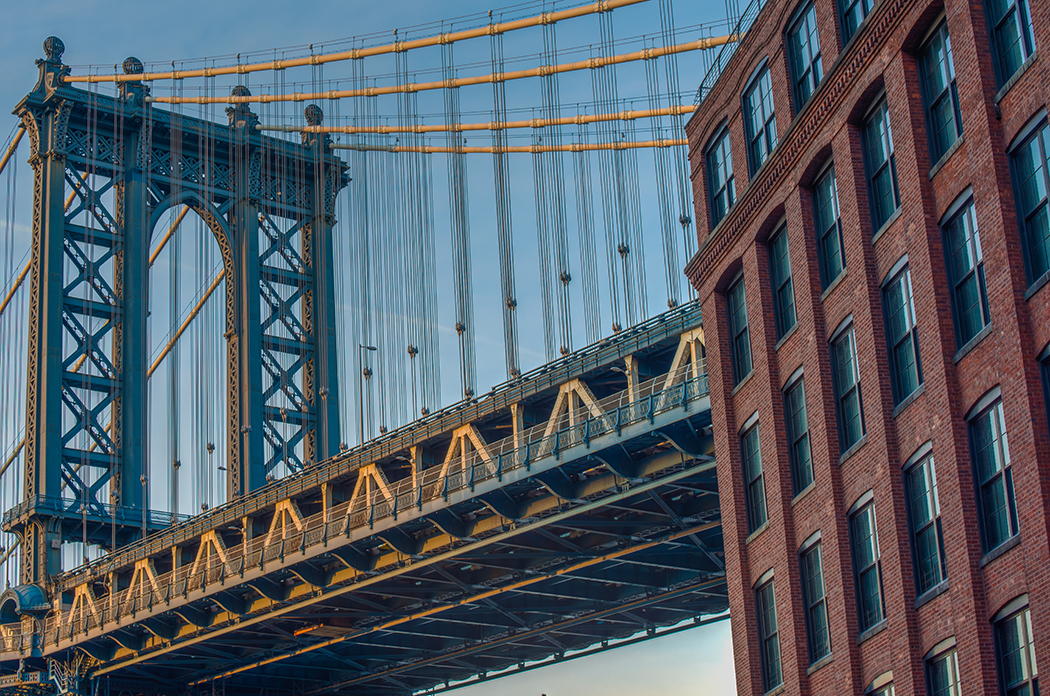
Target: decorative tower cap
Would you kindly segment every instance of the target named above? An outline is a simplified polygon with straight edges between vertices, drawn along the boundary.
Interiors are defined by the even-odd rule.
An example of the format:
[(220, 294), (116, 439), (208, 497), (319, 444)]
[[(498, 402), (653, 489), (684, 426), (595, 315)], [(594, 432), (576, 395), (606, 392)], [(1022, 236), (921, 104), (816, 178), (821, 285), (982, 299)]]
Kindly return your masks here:
[(318, 126), (322, 123), (324, 115), (322, 110), (319, 106), (312, 104), (306, 107), (304, 111), (304, 115), (308, 125), (311, 126)]
[(128, 75), (134, 75), (141, 74), (145, 71), (142, 62), (137, 57), (131, 56), (123, 60), (122, 68), (124, 73)]
[(58, 37), (50, 36), (43, 42), (43, 46), (47, 60), (53, 62), (60, 62), (65, 49), (64, 43)]
[(251, 96), (250, 90), (246, 86), (238, 85), (233, 88), (231, 92), (231, 96), (240, 97), (244, 97)]

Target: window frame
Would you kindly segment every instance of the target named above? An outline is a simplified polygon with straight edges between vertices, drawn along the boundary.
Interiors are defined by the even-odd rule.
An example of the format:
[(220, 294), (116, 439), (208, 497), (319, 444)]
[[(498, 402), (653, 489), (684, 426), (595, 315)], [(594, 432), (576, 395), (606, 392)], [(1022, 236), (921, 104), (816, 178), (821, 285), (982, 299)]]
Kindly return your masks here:
[[(840, 450), (840, 456), (865, 438), (866, 432), (859, 366), (859, 359), (856, 344), (856, 334), (852, 315), (842, 322), (829, 340), (830, 351), (832, 360), (832, 382), (834, 391)], [(847, 443), (846, 437), (845, 402), (850, 396), (850, 392), (855, 392), (860, 424), (860, 431), (858, 437)], [(843, 341), (848, 341), (854, 380), (845, 394), (843, 391), (843, 386), (840, 382), (838, 352)]]
[[(753, 178), (764, 163), (768, 160), (778, 143), (778, 135), (776, 121), (776, 111), (773, 93), (772, 78), (767, 58), (762, 60), (753, 72), (741, 93), (741, 110), (746, 142), (747, 160), (750, 174)], [(755, 132), (755, 115), (760, 107), (762, 114), (762, 123), (761, 132)], [(768, 88), (769, 113), (765, 112), (766, 100), (762, 92), (763, 86)], [(761, 142), (765, 151), (760, 160), (755, 146)], [(756, 95), (760, 96), (756, 109), (750, 99)]]
[[(928, 441), (913, 454), (902, 469), (905, 497), (905, 505), (912, 556), (916, 594), (920, 596), (948, 579), (936, 470), (936, 464), (931, 445)], [(919, 553), (919, 536), (931, 528), (935, 536), (937, 555), (937, 563), (938, 577), (936, 581), (927, 583), (924, 578), (924, 572)], [(928, 519), (920, 523), (913, 508), (913, 500), (918, 498), (913, 495), (912, 478), (918, 470), (923, 470), (923, 481), (926, 487), (923, 493), (926, 503), (933, 512)]]
[[(750, 340), (749, 325), (747, 313), (747, 302), (746, 287), (742, 271), (740, 272), (729, 285), (725, 293), (727, 310), (727, 323), (730, 335), (730, 353), (734, 388), (753, 372), (753, 359)], [(740, 328), (735, 325), (736, 320), (733, 305), (733, 297), (738, 288), (741, 294), (741, 305), (743, 313), (743, 324)], [(738, 343), (742, 336), (747, 347), (746, 356), (739, 353)], [(746, 357), (747, 368), (744, 372), (742, 360)]]
[[(815, 178), (812, 193), (814, 221), (817, 232), (818, 256), (822, 292), (827, 290), (847, 269), (840, 210), (837, 191), (837, 179), (833, 159), (829, 159)], [(820, 199), (821, 185), (829, 178), (831, 183), (828, 205), (832, 206), (834, 213), (833, 225), (825, 227), (820, 219), (822, 207)], [(840, 268), (834, 277), (830, 277), (831, 270), (829, 266), (828, 245), (829, 238), (833, 238), (837, 244), (837, 255), (840, 261)]]
[[(918, 62), (920, 69), (920, 85), (923, 101), (923, 106), (931, 158), (931, 164), (937, 164), (963, 135), (964, 129), (962, 121), (953, 55), (946, 17), (942, 14), (940, 19), (929, 33), (918, 52)], [(931, 71), (930, 50), (938, 39), (942, 41), (948, 72), (945, 88), (938, 95), (933, 95), (929, 77)], [(937, 141), (934, 115), (935, 107), (946, 98), (950, 101), (953, 124), (953, 138), (942, 147)]]
[[(1010, 459), (1008, 432), (1005, 425), (1005, 409), (1000, 387), (996, 387), (979, 400), (966, 416), (970, 453), (975, 486), (976, 499), (979, 515), (979, 523), (983, 552), (987, 554), (1006, 543), (1019, 534), (1019, 519), (1016, 506), (1016, 496), (1013, 483), (1012, 463)], [(996, 447), (998, 470), (986, 480), (982, 480), (978, 458), (978, 444), (976, 436), (977, 420), (996, 414), (989, 427), (998, 426), (999, 438), (985, 446), (982, 450), (992, 446)], [(989, 532), (986, 504), (984, 499), (986, 487), (993, 484), (995, 479), (1000, 479), (1006, 507), (1007, 535), (993, 544)]]
[[(850, 548), (853, 571), (855, 592), (858, 614), (858, 626), (862, 633), (876, 626), (886, 619), (883, 581), (881, 571), (881, 553), (878, 542), (877, 519), (872, 492), (868, 491), (852, 506), (848, 514)], [(868, 515), (871, 533), (868, 539), (872, 540), (872, 562), (861, 569), (859, 562), (859, 544), (855, 522), (863, 515)], [(875, 585), (878, 595), (878, 607), (877, 618), (870, 622), (861, 589), (862, 579), (868, 573), (874, 573), (876, 581)]]
[[(827, 597), (821, 539), (820, 533), (817, 532), (804, 542), (798, 552), (800, 571), (800, 582), (804, 609), (809, 665), (814, 664), (832, 654), (830, 623), (827, 608)], [(820, 586), (820, 598), (810, 597), (809, 580), (807, 573), (807, 557), (816, 554)], [(814, 609), (819, 605), (823, 607), (823, 632), (825, 636), (824, 652), (817, 654), (816, 637), (819, 628), (815, 626)]]
[[(790, 240), (786, 222), (782, 222), (768, 239), (766, 243), (770, 266), (770, 276), (774, 305), (775, 333), (778, 341), (786, 335), (797, 323), (797, 319), (790, 254)], [(784, 246), (782, 259), (786, 265), (786, 278), (780, 278), (781, 268), (778, 259), (777, 245), (782, 241)], [(790, 311), (790, 320), (786, 317)]]
[[(843, 39), (843, 46), (847, 45), (850, 41), (858, 32), (866, 19), (874, 10), (879, 0), (837, 0), (836, 3), (838, 16)], [(855, 27), (850, 28), (848, 23), (847, 18), (855, 7), (861, 7), (861, 16), (857, 22)]]
[[(819, 28), (815, 11), (815, 0), (805, 0), (796, 11), (785, 31), (785, 43), (788, 53), (788, 61), (792, 83), (792, 91), (796, 114), (800, 112), (817, 90), (823, 79), (822, 53), (820, 46)], [(805, 45), (795, 39), (810, 22), (812, 16), (812, 32), (806, 35)], [(809, 57), (800, 76), (798, 63), (803, 63), (801, 52), (804, 48)], [(812, 38), (816, 38), (816, 51), (814, 55)], [(803, 94), (803, 85), (807, 85), (808, 93)]]
[[(961, 349), (978, 335), (991, 322), (980, 230), (976, 217), (976, 207), (972, 189), (968, 188), (956, 200), (943, 217), (941, 225), (943, 249), (949, 286), (950, 298), (957, 350)], [(964, 285), (972, 274), (975, 281), (981, 327), (969, 334), (965, 334), (960, 295)], [(966, 220), (970, 226), (963, 245), (967, 247), (972, 267), (961, 280), (956, 277), (952, 236), (955, 224), (963, 224)]]
[[(1009, 7), (1003, 17), (995, 18), (991, 12), (991, 0), (985, 0), (985, 13), (990, 41), (990, 47), (993, 52), (993, 61), (998, 87), (1002, 88), (1019, 72), (1021, 68), (1036, 52), (1035, 37), (1030, 4), (1029, 0), (1010, 0), (1015, 10), (1013, 20), (1018, 31), (1019, 41), (1022, 46), (1021, 60), (1015, 68), (1007, 74), (1008, 67), (1005, 63), (1005, 54), (999, 40), (998, 28), (1006, 23), (1006, 15), (1010, 14)], [(1027, 18), (1027, 23), (1021, 21), (1022, 14), (1020, 11), (1022, 7)]]
[[(761, 443), (758, 419), (754, 416), (745, 423), (740, 433), (741, 468), (744, 476), (745, 510), (749, 535), (759, 530), (768, 520), (768, 510), (761, 454)], [(753, 452), (748, 452), (751, 445), (755, 446)], [(757, 461), (757, 468), (751, 465)]]
[[(873, 104), (866, 113), (862, 121), (862, 152), (864, 163), (866, 185), (873, 231), (876, 235), (887, 224), (901, 206), (900, 192), (895, 160), (895, 148), (889, 111), (887, 94), (883, 91), (873, 100)], [(876, 167), (871, 155), (872, 145), (872, 125), (880, 114), (885, 118), (884, 147), (888, 142), (888, 150), (884, 161)], [(876, 201), (875, 182), (885, 171), (888, 171), (894, 207), (883, 219)], [(879, 139), (883, 139), (881, 132)]]
[[(798, 495), (815, 481), (815, 477), (813, 472), (812, 451), (809, 433), (807, 405), (803, 371), (800, 367), (791, 377), (782, 389), (785, 412), (785, 430), (787, 434), (794, 496)], [(802, 418), (804, 427), (800, 433), (795, 433), (795, 419), (791, 409), (791, 400), (794, 394), (800, 392)], [(803, 441), (806, 451), (806, 466), (804, 471), (808, 474), (805, 478), (801, 475), (804, 470), (798, 454), (799, 446)]]
[[(1038, 668), (1034, 650), (1034, 637), (1031, 620), (1029, 599), (1027, 593), (1010, 602), (994, 616), (992, 621), (996, 663), (997, 679), (1001, 692), (1007, 696), (1012, 696), (1018, 691), (1018, 687), (1029, 686), (1029, 696), (1038, 696)], [(1022, 658), (1022, 667), (1028, 670), (1029, 674), (1024, 681), (1011, 684), (1006, 684), (1006, 674), (1003, 635), (1006, 623), (1019, 619), (1026, 635), (1027, 644), (1018, 650)]]
[[(962, 692), (960, 682), (957, 647), (955, 639), (951, 638), (943, 641), (930, 650), (924, 658), (924, 671), (927, 693), (931, 696), (961, 696)], [(951, 680), (948, 692), (935, 692), (934, 671), (938, 663), (948, 662), (949, 676)]]
[[(774, 578), (771, 573), (766, 573), (754, 588), (755, 604), (759, 634), (759, 652), (760, 670), (763, 687), (763, 693), (768, 693), (783, 683), (782, 657), (779, 642), (779, 622), (776, 610), (775, 585)], [(770, 609), (772, 613), (773, 627), (766, 626), (766, 622)], [(770, 672), (769, 667), (775, 662), (775, 675)], [(770, 644), (775, 646), (775, 655), (770, 654)], [(767, 591), (769, 596), (764, 596)]]
[[(1008, 149), (1012, 182), (1026, 276), (1027, 287), (1030, 288), (1050, 277), (1050, 236), (1045, 237), (1039, 246), (1046, 246), (1042, 252), (1047, 258), (1045, 262), (1046, 269), (1038, 272), (1035, 266), (1036, 251), (1033, 247), (1029, 221), (1039, 215), (1038, 211), (1044, 208), (1049, 230), (1050, 228), (1050, 159), (1050, 121), (1047, 117), (1047, 113), (1043, 110), (1032, 119), (1018, 135)], [(1047, 192), (1041, 202), (1029, 210), (1026, 209), (1018, 162), (1018, 155), (1033, 142), (1037, 143), (1041, 158), (1040, 164), (1044, 187)]]
[[(708, 192), (708, 200), (709, 214), (712, 230), (729, 214), (736, 202), (734, 167), (730, 131), (727, 123), (723, 123), (709, 141), (704, 151), (705, 166)], [(722, 198), (722, 192), (725, 192), (725, 209), (716, 217), (716, 200)], [(725, 177), (720, 187), (716, 190), (713, 175), (717, 168)], [(713, 159), (719, 150), (724, 156), (721, 162)]]
[[(887, 275), (881, 286), (885, 336), (887, 341), (888, 355), (891, 370), (890, 381), (894, 407), (899, 406), (903, 401), (916, 392), (924, 383), (912, 284), (908, 258), (906, 254), (894, 266)], [(891, 309), (890, 293), (895, 283), (901, 283), (901, 287), (906, 290), (905, 301), (901, 311), (905, 313), (905, 321), (911, 326), (895, 341), (891, 331), (892, 324), (890, 314)], [(912, 352), (915, 384), (914, 388), (905, 393), (900, 382), (900, 366), (898, 362), (898, 348), (906, 343), (910, 343)]]

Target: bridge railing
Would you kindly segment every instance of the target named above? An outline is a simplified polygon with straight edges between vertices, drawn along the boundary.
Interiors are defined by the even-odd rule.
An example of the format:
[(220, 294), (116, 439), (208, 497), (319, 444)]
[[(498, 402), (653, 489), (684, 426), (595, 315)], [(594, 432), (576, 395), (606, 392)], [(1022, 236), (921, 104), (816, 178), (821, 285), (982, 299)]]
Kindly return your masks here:
[[(370, 496), (357, 496), (281, 529), (277, 535), (274, 529), (237, 546), (226, 547), (220, 542), (203, 542), (195, 561), (155, 576), (145, 571), (133, 578), (133, 586), (99, 598), (83, 594), (71, 609), (45, 618), (43, 624), (43, 645), (55, 644), (140, 611), (147, 611), (215, 583), (225, 583), (249, 569), (283, 562), (286, 555), (340, 538), (351, 539), (370, 536), (375, 524), (432, 501), (439, 500), (520, 469), (528, 469), (539, 460), (562, 453), (604, 435), (610, 434), (677, 408), (687, 408), (691, 402), (708, 395), (708, 378), (701, 364), (695, 367), (701, 374), (691, 378), (694, 365), (685, 365), (675, 374), (666, 374), (642, 383), (633, 392), (630, 388), (560, 416), (552, 428), (549, 422), (537, 425), (423, 471), (422, 476), (374, 485)], [(28, 647), (32, 635), (23, 633), (21, 624), (0, 625), (0, 644), (4, 653)]]
[(735, 53), (739, 44), (753, 24), (759, 13), (766, 3), (766, 0), (751, 0), (740, 17), (732, 35), (737, 39), (723, 45), (708, 71), (697, 92), (694, 103), (695, 107), (704, 101), (713, 90), (714, 86)]

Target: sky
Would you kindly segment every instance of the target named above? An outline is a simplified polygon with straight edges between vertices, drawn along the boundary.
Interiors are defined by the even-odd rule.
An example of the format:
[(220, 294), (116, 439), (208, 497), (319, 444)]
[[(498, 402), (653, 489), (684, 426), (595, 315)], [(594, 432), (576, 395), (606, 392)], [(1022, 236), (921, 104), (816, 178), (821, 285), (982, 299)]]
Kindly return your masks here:
[[(43, 56), (42, 41), (51, 34), (60, 37), (66, 46), (64, 61), (82, 74), (85, 65), (112, 66), (131, 54), (160, 69), (169, 64), (212, 55), (219, 66), (233, 61), (239, 52), (245, 60), (274, 56), (272, 49), (295, 46), (282, 54), (300, 55), (310, 43), (320, 51), (333, 50), (343, 38), (373, 34), (393, 34), (393, 29), (422, 25), (471, 14), (476, 26), (478, 14), (493, 9), (496, 16), (520, 17), (534, 14), (535, 4), (526, 11), (473, 0), (398, 0), (383, 2), (312, 0), (308, 2), (185, 0), (179, 3), (39, 0), (32, 3), (13, 0), (5, 4), (0, 20), (0, 139), (5, 139), (18, 122), (9, 112), (36, 81), (34, 60)], [(735, 693), (728, 621), (460, 690), (462, 696), (528, 696), (599, 693), (605, 696), (712, 696)], [(480, 247), (475, 264), (477, 314), (490, 316), (485, 289), (498, 283), (498, 272), (491, 256), (494, 244), (485, 232), (492, 220), (491, 197), (474, 194), (477, 180), (491, 179), (491, 163), (472, 167), (470, 212), (475, 243)], [(722, 1), (679, 0), (674, 7), (678, 26), (695, 27), (678, 36), (678, 42), (701, 36), (697, 23), (715, 23), (727, 15)], [(478, 380), (481, 392), (503, 380), (502, 335), (479, 330)], [(522, 305), (522, 362), (526, 369), (544, 362), (538, 310)], [(627, 19), (616, 24), (620, 38), (652, 31), (659, 27), (656, 2), (616, 11)], [(534, 66), (543, 41), (538, 31), (528, 30), (506, 37), (507, 57), (534, 55), (517, 67)], [(594, 21), (576, 20), (558, 26), (559, 47), (568, 51), (596, 40)], [(440, 174), (435, 184), (435, 215), (441, 265), (448, 265), (448, 252), (439, 241), (447, 233), (447, 189)], [(477, 47), (456, 47), (461, 74), (488, 73), (488, 44)], [(442, 402), (455, 401), (458, 384), (455, 350), (450, 348), (442, 351)], [(646, 108), (644, 71), (621, 70), (620, 97), (641, 97), (630, 108)], [(697, 53), (681, 57), (682, 92), (694, 90), (702, 78), (704, 65)], [(660, 294), (662, 270), (654, 252), (649, 261), (650, 314), (660, 310), (666, 298)], [(515, 188), (516, 226), (532, 226), (531, 184)], [(535, 102), (535, 86), (522, 81), (507, 88), (510, 109)], [(485, 110), (491, 96), (475, 100), (464, 91), (464, 120), (488, 121)], [(584, 92), (579, 75), (562, 81), (562, 103), (567, 104)], [(32, 175), (21, 149), (18, 190), (24, 198)], [(644, 205), (651, 211), (654, 184), (644, 168), (640, 186)], [(536, 288), (530, 266), (520, 269), (520, 295)], [(424, 73), (438, 65), (433, 53), (412, 67)], [(527, 161), (515, 162), (514, 176), (527, 179), (532, 175)], [(296, 116), (260, 110), (263, 121)], [(421, 99), (421, 110), (436, 113), (441, 104)], [(451, 301), (446, 293), (441, 298), (443, 316), (449, 316)], [(520, 253), (535, 257), (535, 249), (525, 240)], [(308, 71), (288, 79), (310, 82)], [(29, 207), (22, 202), (17, 218), (23, 220)], [(323, 77), (332, 80), (340, 74), (331, 68)], [(378, 63), (374, 70), (391, 70), (391, 64)], [(24, 242), (28, 227), (20, 226)], [(221, 105), (210, 113), (221, 115)], [(610, 322), (603, 314), (603, 329)]]

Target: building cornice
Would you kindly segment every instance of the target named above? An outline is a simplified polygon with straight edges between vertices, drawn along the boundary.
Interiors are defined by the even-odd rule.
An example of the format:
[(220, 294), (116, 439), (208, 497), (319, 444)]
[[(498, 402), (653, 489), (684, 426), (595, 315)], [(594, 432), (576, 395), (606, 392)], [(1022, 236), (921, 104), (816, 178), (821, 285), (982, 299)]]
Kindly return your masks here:
[(816, 133), (825, 126), (857, 86), (857, 80), (868, 68), (879, 54), (879, 49), (919, 0), (883, 0), (867, 19), (863, 28), (840, 56), (807, 106), (790, 127), (779, 145), (714, 232), (703, 244), (683, 270), (696, 289), (753, 223), (756, 216), (768, 203), (771, 195), (785, 180), (787, 174), (795, 170), (801, 158), (811, 146)]

